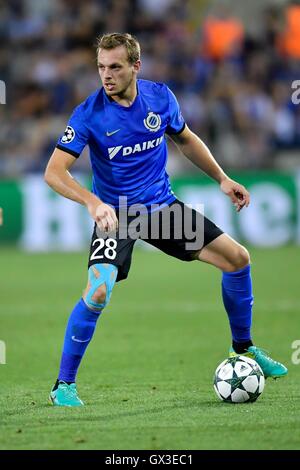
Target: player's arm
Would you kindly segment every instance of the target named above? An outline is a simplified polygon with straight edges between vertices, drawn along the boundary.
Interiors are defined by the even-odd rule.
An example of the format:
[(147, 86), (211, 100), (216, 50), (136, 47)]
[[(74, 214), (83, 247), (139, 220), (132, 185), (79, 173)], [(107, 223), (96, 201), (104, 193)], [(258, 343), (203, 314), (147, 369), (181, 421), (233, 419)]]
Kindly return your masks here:
[(77, 202), (85, 206), (88, 210), (90, 214), (100, 228), (105, 231), (112, 231), (116, 229), (118, 222), (114, 209), (100, 200), (98, 197), (82, 186), (72, 177), (69, 171), (76, 160), (72, 155), (57, 148), (56, 147), (48, 163), (45, 173), (44, 178), (46, 182), (54, 191), (67, 198)]
[(228, 195), (238, 211), (240, 211), (244, 206), (248, 206), (250, 202), (250, 196), (245, 187), (229, 178), (216, 161), (208, 148), (201, 139), (186, 126), (180, 134), (170, 135), (170, 136), (185, 156), (209, 176), (219, 183), (222, 191), (227, 195)]

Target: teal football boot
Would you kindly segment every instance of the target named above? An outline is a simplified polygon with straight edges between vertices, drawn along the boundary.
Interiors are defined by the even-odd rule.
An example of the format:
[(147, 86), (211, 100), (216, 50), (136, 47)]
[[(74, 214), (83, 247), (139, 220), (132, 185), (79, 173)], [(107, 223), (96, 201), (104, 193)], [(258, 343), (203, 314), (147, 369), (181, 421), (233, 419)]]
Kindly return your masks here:
[(271, 377), (275, 379), (287, 375), (288, 369), (282, 364), (270, 358), (264, 350), (255, 346), (250, 346), (245, 353), (237, 354), (231, 346), (229, 353), (229, 357), (233, 357), (239, 355), (244, 355), (254, 360), (258, 363), (262, 370), (264, 374), (265, 378)]
[(60, 381), (57, 389), (55, 390), (52, 389), (50, 393), (49, 398), (51, 402), (54, 406), (64, 406), (68, 407), (83, 406), (84, 404), (79, 397), (77, 392), (75, 383), (68, 384), (62, 381)]

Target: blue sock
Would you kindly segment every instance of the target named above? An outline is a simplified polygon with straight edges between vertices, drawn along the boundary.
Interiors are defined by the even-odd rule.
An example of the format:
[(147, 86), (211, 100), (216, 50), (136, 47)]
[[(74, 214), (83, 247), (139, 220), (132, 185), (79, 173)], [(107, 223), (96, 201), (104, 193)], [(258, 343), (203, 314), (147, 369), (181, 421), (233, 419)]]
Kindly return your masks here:
[(86, 305), (82, 298), (74, 308), (69, 318), (65, 334), (63, 350), (60, 366), (60, 369), (58, 379), (67, 382), (75, 382), (77, 372), (81, 361), (87, 347), (91, 340), (95, 330), (96, 323), (101, 313), (90, 310)]
[(242, 343), (251, 340), (251, 335), (250, 331), (251, 327), (253, 298), (252, 291), (252, 284), (250, 270), (250, 264), (244, 268), (235, 272), (223, 272), (222, 285), (222, 292), (224, 305), (228, 315), (232, 334), (233, 341), (237, 343)]

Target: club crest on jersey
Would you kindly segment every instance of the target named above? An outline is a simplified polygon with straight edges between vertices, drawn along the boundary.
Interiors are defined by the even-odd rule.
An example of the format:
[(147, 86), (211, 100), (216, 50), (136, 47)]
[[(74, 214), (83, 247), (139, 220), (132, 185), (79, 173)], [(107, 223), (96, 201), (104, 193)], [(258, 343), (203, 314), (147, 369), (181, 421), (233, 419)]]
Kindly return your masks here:
[(75, 136), (75, 131), (71, 126), (67, 126), (65, 132), (64, 131), (64, 135), (61, 139), (61, 142), (65, 144), (68, 144), (73, 141), (73, 140)]
[(147, 118), (144, 119), (143, 122), (145, 126), (149, 131), (154, 132), (158, 131), (160, 129), (161, 125), (161, 118), (159, 115), (152, 112), (149, 112)]

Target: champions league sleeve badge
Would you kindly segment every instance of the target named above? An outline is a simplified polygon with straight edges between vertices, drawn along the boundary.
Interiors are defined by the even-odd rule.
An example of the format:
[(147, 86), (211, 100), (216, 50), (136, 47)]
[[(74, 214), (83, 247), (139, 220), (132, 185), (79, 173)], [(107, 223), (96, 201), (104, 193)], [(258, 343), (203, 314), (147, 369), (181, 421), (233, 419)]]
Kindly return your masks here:
[(75, 136), (75, 131), (71, 126), (67, 126), (63, 136), (61, 139), (61, 142), (64, 144), (68, 144), (73, 141), (73, 140)]
[(152, 132), (155, 132), (159, 130), (161, 126), (161, 118), (159, 115), (152, 112), (149, 112), (148, 115), (143, 121), (144, 124), (147, 129)]

